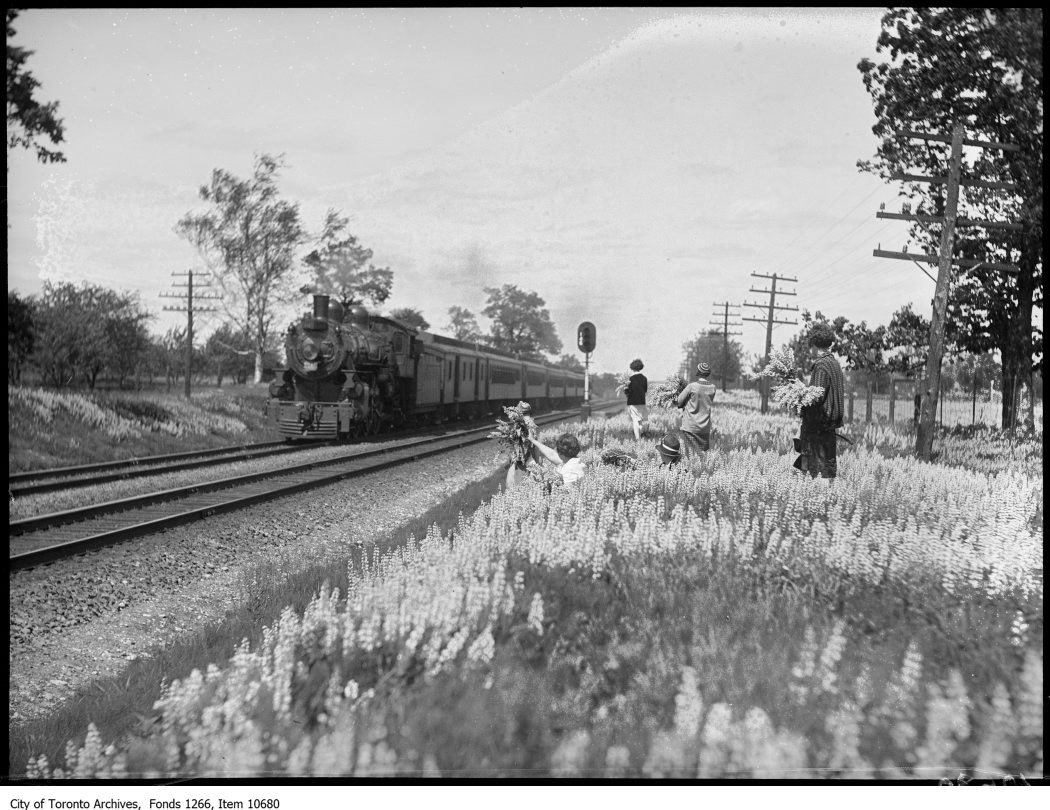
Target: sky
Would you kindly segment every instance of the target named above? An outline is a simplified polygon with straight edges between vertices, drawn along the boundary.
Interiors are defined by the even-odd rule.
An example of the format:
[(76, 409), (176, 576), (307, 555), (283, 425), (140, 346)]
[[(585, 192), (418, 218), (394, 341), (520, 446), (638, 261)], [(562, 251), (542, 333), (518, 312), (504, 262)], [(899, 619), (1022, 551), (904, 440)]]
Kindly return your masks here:
[[(217, 168), (248, 178), (257, 154), (285, 155), (277, 187), (316, 235), (329, 208), (349, 217), (351, 232), (394, 272), (393, 294), (381, 308), (419, 308), (435, 332), (446, 333), (449, 306), (475, 311), (484, 330), (485, 288), (512, 284), (543, 297), (566, 353), (576, 354), (576, 328), (585, 319), (597, 325), (592, 371), (619, 372), (638, 356), (653, 380), (677, 370), (687, 339), (722, 322), (728, 302), (732, 335), (750, 355), (764, 350), (771, 275), (778, 274), (776, 304), (882, 325), (905, 303), (928, 315), (935, 285), (914, 263), (872, 257), (875, 248), (898, 250), (907, 242), (906, 223), (875, 218), (880, 205), (899, 211), (898, 188), (855, 168), (875, 153), (872, 106), (856, 64), (874, 56), (880, 8), (616, 8), (360, 9), (29, 9), (16, 18), (14, 43), (32, 51), (27, 66), (39, 82), (38, 101), (59, 101), (67, 163), (44, 165), (26, 150), (8, 151), (8, 288), (38, 295), (45, 280), (86, 282), (138, 293), (158, 333), (185, 322), (185, 314), (162, 310), (180, 272), (206, 270), (203, 258), (173, 230), (182, 215), (207, 210), (197, 193)], [(779, 324), (773, 331), (774, 348), (786, 342), (799, 327)], [(217, 314), (195, 318), (200, 338), (220, 323)], [(310, 302), (286, 301), (288, 322)], [(795, 310), (782, 310), (777, 319), (798, 320)]]

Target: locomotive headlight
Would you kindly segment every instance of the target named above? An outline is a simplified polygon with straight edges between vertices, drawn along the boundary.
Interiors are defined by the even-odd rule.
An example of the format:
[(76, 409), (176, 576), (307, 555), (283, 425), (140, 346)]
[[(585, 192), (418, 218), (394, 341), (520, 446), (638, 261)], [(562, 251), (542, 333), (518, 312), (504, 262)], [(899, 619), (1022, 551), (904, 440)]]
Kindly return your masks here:
[(302, 341), (301, 346), (302, 355), (306, 360), (311, 361), (316, 360), (320, 352), (318, 345), (312, 340), (307, 338)]
[(331, 340), (327, 339), (321, 342), (320, 351), (322, 356), (325, 360), (329, 360), (333, 358), (336, 352), (335, 344)]

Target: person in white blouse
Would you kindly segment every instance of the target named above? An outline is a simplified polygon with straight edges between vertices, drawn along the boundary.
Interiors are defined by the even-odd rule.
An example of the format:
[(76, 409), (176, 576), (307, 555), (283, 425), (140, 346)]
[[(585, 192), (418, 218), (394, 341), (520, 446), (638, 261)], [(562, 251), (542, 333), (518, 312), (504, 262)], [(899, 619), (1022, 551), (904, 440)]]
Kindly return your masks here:
[(586, 467), (578, 457), (581, 450), (581, 446), (577, 437), (569, 432), (558, 437), (554, 448), (549, 447), (538, 440), (535, 436), (531, 437), (534, 451), (547, 460), (556, 465), (563, 482), (567, 486), (571, 485), (583, 478), (586, 472)]

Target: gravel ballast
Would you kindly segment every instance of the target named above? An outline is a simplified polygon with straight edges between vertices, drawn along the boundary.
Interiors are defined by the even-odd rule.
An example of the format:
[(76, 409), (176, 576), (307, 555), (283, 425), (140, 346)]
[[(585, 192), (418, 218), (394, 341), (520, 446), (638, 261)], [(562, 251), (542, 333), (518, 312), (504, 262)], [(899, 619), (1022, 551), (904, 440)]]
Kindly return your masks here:
[(322, 563), (347, 558), (355, 548), (384, 540), (431, 508), (449, 500), (469, 484), (486, 478), (499, 466), (488, 443), (388, 469), (242, 511), (210, 518), (190, 525), (28, 571), (10, 574), (10, 666), (9, 723), (16, 725), (44, 717), (95, 680), (119, 674), (129, 662), (195, 634), (236, 608), (246, 574), (260, 563), (276, 563), (289, 574)]

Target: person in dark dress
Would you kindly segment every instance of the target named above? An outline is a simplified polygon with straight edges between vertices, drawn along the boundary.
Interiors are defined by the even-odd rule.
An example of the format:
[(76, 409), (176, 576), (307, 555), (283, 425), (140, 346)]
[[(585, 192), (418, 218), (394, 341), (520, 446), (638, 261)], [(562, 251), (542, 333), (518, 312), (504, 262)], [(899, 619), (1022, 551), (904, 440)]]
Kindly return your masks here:
[(820, 400), (801, 409), (800, 447), (801, 453), (794, 466), (814, 478), (833, 479), (837, 474), (837, 441), (836, 430), (843, 426), (844, 376), (841, 366), (829, 350), (835, 338), (830, 326), (818, 322), (810, 331), (809, 342), (817, 354), (812, 368), (810, 385), (823, 387), (824, 393)]

